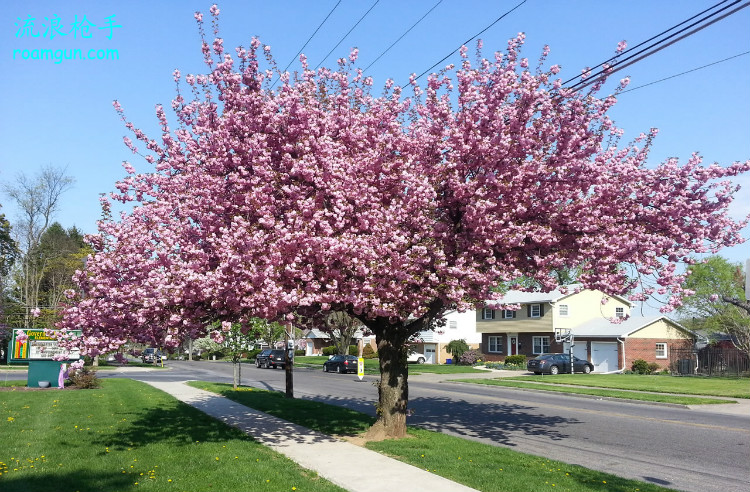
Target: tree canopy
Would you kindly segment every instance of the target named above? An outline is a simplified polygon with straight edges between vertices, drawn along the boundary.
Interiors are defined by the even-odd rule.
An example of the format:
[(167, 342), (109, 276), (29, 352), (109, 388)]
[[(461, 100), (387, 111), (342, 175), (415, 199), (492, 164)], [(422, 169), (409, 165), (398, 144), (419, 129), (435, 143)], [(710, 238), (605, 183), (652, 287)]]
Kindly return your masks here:
[[(604, 81), (598, 81), (587, 94), (561, 88), (557, 65), (545, 68), (547, 49), (535, 69), (521, 54), (523, 34), (509, 41), (507, 50), (472, 62), (463, 48), (461, 65), (431, 75), (424, 88), (410, 80), (411, 95), (389, 80), (381, 96), (371, 95), (372, 80), (356, 68), (356, 50), (335, 69), (310, 70), (303, 55), (301, 72), (282, 75), (279, 90), (272, 90), (271, 51), (256, 39), (232, 57), (218, 36), (218, 8), (212, 7), (215, 40), (201, 46), (209, 75), (173, 75), (179, 89), (172, 104), (179, 126), (171, 130), (163, 106), (155, 111), (163, 129), (160, 142), (146, 135), (127, 119), (119, 103), (114, 104), (136, 139), (124, 138), (127, 145), (154, 166), (151, 172), (138, 174), (130, 164), (111, 199), (134, 204), (133, 212), (101, 223), (86, 270), (77, 274), (78, 289), (61, 325), (86, 331), (84, 354), (110, 349), (130, 338), (153, 337), (177, 344), (182, 336), (195, 337), (213, 319), (248, 324), (253, 317), (293, 321), (298, 312), (339, 310), (359, 319), (376, 337), (381, 368), (379, 418), (375, 428), (393, 437), (404, 434), (408, 400), (406, 355), (408, 338), (433, 324), (446, 309), (466, 310), (485, 300), (502, 300), (494, 286), (525, 277), (546, 291), (558, 286), (558, 270), (579, 267), (578, 281), (583, 286), (637, 299), (653, 294), (657, 287), (638, 284), (649, 276), (671, 297), (667, 309), (678, 304), (684, 293), (676, 266), (692, 253), (739, 243), (741, 225), (726, 214), (735, 188), (715, 181), (750, 170), (750, 162), (703, 167), (697, 153), (681, 166), (674, 158), (658, 166), (645, 165), (655, 129), (629, 143), (620, 142), (622, 133), (607, 115), (617, 96), (594, 97)], [(202, 15), (196, 14), (202, 34)]]

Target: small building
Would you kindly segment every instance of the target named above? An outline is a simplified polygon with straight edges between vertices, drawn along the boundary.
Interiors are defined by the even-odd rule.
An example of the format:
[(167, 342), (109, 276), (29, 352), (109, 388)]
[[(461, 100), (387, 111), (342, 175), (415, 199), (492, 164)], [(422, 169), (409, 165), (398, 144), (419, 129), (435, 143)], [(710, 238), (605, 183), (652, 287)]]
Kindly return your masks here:
[(476, 315), (474, 310), (461, 313), (456, 310), (447, 312), (444, 316), (445, 325), (433, 330), (420, 331), (416, 336), (417, 342), (413, 345), (413, 349), (425, 355), (426, 363), (435, 364), (443, 364), (453, 357), (446, 348), (451, 341), (463, 339), (471, 349), (479, 350), (482, 336), (477, 330)]

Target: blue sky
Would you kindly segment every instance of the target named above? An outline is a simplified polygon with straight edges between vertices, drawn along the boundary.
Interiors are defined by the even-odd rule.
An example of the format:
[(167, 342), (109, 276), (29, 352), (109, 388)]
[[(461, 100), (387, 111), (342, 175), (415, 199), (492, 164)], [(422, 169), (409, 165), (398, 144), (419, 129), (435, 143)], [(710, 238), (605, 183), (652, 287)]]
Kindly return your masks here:
[[(11, 182), (20, 171), (32, 175), (44, 165), (65, 166), (77, 183), (64, 197), (56, 219), (66, 227), (74, 225), (85, 232), (94, 232), (99, 212), (98, 193), (111, 191), (116, 180), (125, 175), (120, 163), (127, 159), (141, 172), (150, 168), (122, 144), (126, 130), (110, 104), (118, 98), (130, 120), (156, 138), (155, 103), (168, 106), (174, 95), (173, 69), (178, 68), (184, 73), (200, 73), (204, 69), (193, 11), (202, 10), (208, 19), (209, 1), (9, 1), (0, 12), (0, 90), (3, 112), (0, 121), (0, 182)], [(654, 126), (661, 129), (650, 158), (653, 165), (673, 155), (683, 162), (694, 152), (700, 152), (708, 162), (728, 163), (750, 158), (750, 54), (624, 94), (611, 115), (630, 138)], [(529, 0), (482, 35), (486, 55), (505, 48), (507, 39), (522, 31), (528, 36), (523, 54), (535, 60), (545, 44), (552, 46), (548, 62), (563, 65), (562, 78), (575, 77), (583, 67), (596, 65), (610, 57), (621, 39), (633, 46), (718, 2), (714, 0), (692, 1)], [(521, 1), (446, 0), (368, 70), (379, 88), (388, 76), (403, 84), (412, 72), (421, 73)], [(375, 0), (343, 0), (304, 51), (313, 67), (320, 62), (330, 66), (356, 46), (360, 51), (360, 65), (366, 67), (438, 1), (436, 0), (381, 0), (326, 61), (322, 59), (373, 4)], [(221, 31), (225, 47), (246, 46), (254, 34), (270, 46), (281, 68), (287, 65), (338, 0), (262, 1), (221, 1)], [(750, 8), (747, 8), (636, 64), (617, 75), (631, 75), (633, 88), (750, 50)], [(118, 60), (24, 60), (21, 50), (75, 48), (87, 51), (117, 49)], [(91, 38), (43, 34), (56, 15), (65, 33), (84, 18), (93, 25)], [(731, 211), (737, 217), (750, 214), (750, 176), (740, 178), (744, 187)], [(747, 244), (722, 253), (736, 261), (744, 261), (750, 254)], [(35, 18), (34, 37), (17, 35), (29, 17)], [(13, 222), (16, 212), (5, 196), (0, 198), (3, 213)], [(121, 27), (111, 29), (99, 29), (110, 22)], [(442, 66), (458, 58), (454, 53)]]

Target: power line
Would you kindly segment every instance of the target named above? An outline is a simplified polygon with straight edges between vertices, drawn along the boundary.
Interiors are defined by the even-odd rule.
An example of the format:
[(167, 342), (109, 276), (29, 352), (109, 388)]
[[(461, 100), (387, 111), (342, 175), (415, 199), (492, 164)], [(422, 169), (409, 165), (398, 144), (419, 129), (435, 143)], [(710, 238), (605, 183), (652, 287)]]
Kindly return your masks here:
[(526, 3), (527, 0), (520, 1), (520, 3), (497, 18), (490, 24), (481, 31), (476, 34), (464, 42), (458, 47), (452, 51), (447, 55), (439, 61), (423, 72), (414, 79), (417, 80), (423, 76), (435, 67), (443, 62), (447, 59), (463, 46), (467, 44), (477, 37), (482, 34), (498, 22), (521, 6)]
[(749, 54), (750, 54), (750, 51), (745, 51), (745, 52), (720, 60), (698, 67), (673, 75), (638, 86), (619, 92), (622, 94), (629, 92), (652, 85), (658, 83), (674, 78), (693, 72), (736, 58)]
[(437, 7), (441, 4), (443, 0), (440, 0), (431, 7), (421, 18), (410, 27), (397, 39), (387, 48), (372, 62), (362, 71), (365, 72), (373, 65), (392, 48), (411, 31), (415, 27), (423, 20)]
[[(698, 25), (716, 15), (740, 2), (740, 0), (735, 0), (735, 2), (684, 28), (679, 31), (620, 61), (614, 65), (606, 69), (602, 69), (588, 79), (579, 82), (568, 88), (574, 91), (578, 91), (596, 82), (601, 79), (604, 73), (608, 76), (650, 56), (678, 42), (743, 9), (750, 6), (750, 1), (718, 17), (703, 25)], [(667, 40), (684, 32), (694, 27), (694, 29), (664, 44)]]
[(379, 2), (381, 0), (376, 0), (374, 4), (368, 9), (352, 27), (339, 41), (328, 53), (320, 62), (315, 68), (316, 71), (320, 66), (338, 47), (344, 40), (359, 24), (373, 9)]
[(342, 0), (338, 0), (338, 1), (323, 20), (318, 26), (315, 30), (310, 36), (304, 44), (298, 51), (295, 56), (291, 59), (288, 65), (284, 68), (283, 72), (286, 72), (291, 65), (299, 56), (311, 40), (325, 23), (337, 8), (340, 4)]
[[(707, 9), (685, 20), (638, 44), (618, 54), (613, 58), (608, 59), (607, 62), (600, 63), (592, 66), (600, 66), (626, 54), (652, 41), (690, 21), (712, 10), (723, 3), (731, 0), (723, 0)], [(575, 76), (561, 83), (563, 86), (579, 78), (581, 76)], [(585, 72), (586, 75), (594, 69), (590, 69)], [(741, 0), (734, 0), (735, 4)]]

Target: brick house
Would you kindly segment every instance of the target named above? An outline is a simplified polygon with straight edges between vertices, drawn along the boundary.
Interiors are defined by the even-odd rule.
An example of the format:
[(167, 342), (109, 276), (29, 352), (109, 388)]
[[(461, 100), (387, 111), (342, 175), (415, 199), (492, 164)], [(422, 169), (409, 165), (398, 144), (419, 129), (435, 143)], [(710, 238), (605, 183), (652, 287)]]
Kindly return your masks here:
[(620, 296), (609, 296), (597, 290), (579, 290), (574, 286), (569, 286), (566, 293), (558, 289), (548, 293), (536, 292), (508, 291), (502, 303), (521, 305), (521, 309), (516, 311), (496, 309), (487, 306), (476, 312), (477, 331), (482, 335), (481, 350), (485, 360), (503, 361), (507, 355), (522, 354), (532, 358), (539, 354), (567, 352), (568, 344), (555, 342), (555, 329), (569, 329), (574, 337), (574, 356), (593, 362), (596, 372), (611, 372), (630, 368), (632, 361), (639, 358), (659, 364), (663, 368), (668, 368), (670, 350), (679, 347), (692, 347), (697, 336), (677, 323), (663, 316), (647, 317), (631, 317), (632, 304)]

